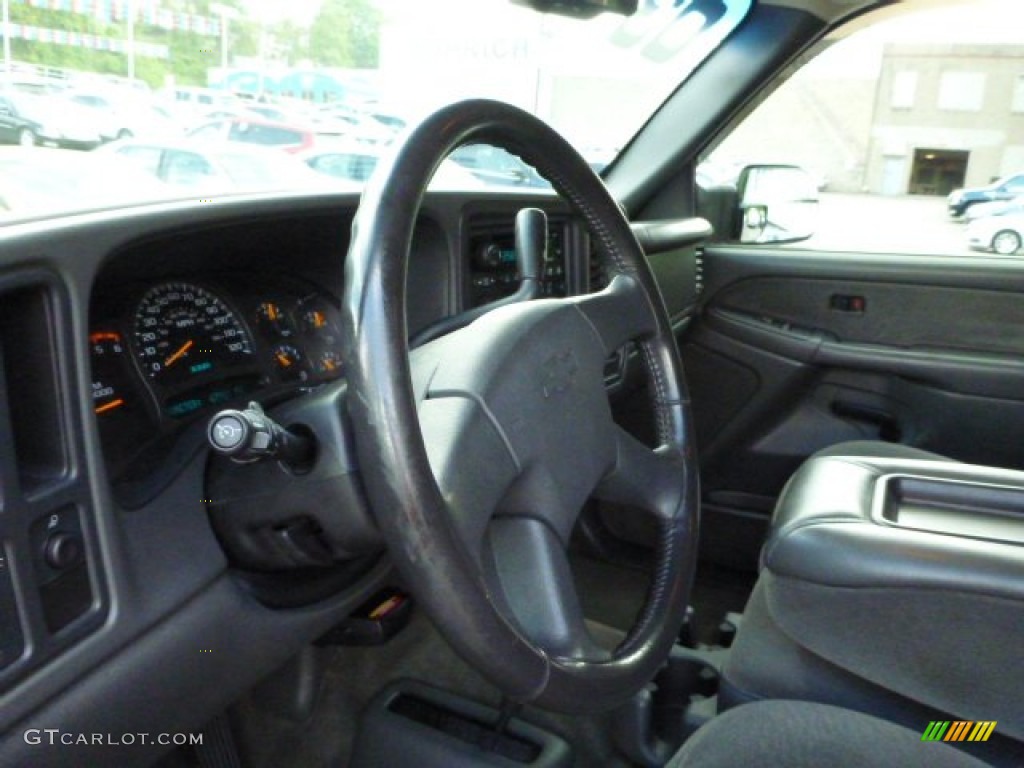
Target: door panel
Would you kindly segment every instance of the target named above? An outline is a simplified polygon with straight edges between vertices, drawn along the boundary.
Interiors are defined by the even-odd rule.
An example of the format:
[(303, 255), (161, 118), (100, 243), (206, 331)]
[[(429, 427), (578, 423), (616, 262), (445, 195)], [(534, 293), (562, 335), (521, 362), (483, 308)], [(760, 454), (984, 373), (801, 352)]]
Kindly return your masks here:
[(705, 554), (728, 552), (733, 565), (756, 563), (757, 528), (765, 529), (773, 502), (791, 473), (813, 452), (845, 440), (865, 439), (904, 443), (966, 462), (1024, 469), (1024, 262), (981, 257), (972, 259), (840, 254), (788, 249), (755, 250), (715, 245), (704, 252), (705, 291), (701, 311), (680, 344), (693, 396), (705, 507)]

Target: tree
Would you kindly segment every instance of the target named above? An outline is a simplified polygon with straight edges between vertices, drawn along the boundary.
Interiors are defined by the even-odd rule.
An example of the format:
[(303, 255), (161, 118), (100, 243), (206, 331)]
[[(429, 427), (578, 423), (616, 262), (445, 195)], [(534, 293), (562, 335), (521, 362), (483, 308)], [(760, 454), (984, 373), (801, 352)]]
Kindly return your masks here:
[(287, 64), (294, 65), (309, 58), (308, 45), (308, 30), (289, 19), (284, 19), (271, 26), (270, 33), (278, 52), (286, 52)]
[[(135, 24), (135, 40), (140, 43), (156, 43), (168, 46), (169, 59), (160, 59), (137, 56), (135, 60), (135, 76), (155, 87), (162, 86), (171, 73), (180, 84), (206, 85), (207, 69), (214, 60), (209, 52), (216, 44), (215, 38), (181, 30), (167, 30), (140, 23)], [(13, 39), (11, 48), (14, 60), (23, 62), (73, 70), (122, 75), (128, 74), (126, 54), (92, 49), (79, 45), (63, 45), (18, 39)], [(103, 22), (94, 15), (43, 8), (18, 3), (11, 5), (11, 22), (43, 28), (123, 40), (126, 36), (126, 25), (124, 21)], [(165, 8), (181, 12), (209, 14), (207, 0), (167, 0)], [(236, 5), (238, 0), (224, 0), (229, 5)]]
[(313, 63), (322, 66), (369, 68), (377, 68), (379, 60), (380, 13), (371, 0), (324, 0), (319, 13), (312, 24), (309, 37), (309, 56)]

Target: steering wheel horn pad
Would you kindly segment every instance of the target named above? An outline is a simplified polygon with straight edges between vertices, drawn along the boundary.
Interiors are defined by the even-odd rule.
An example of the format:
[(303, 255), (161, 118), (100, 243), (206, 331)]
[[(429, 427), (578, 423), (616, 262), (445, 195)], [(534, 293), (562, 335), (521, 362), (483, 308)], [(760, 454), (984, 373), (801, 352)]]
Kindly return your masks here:
[[(457, 652), (511, 698), (557, 711), (588, 712), (612, 708), (648, 683), (667, 656), (683, 618), (696, 555), (697, 483), (688, 399), (670, 324), (647, 263), (618, 205), (581, 157), (549, 127), (528, 113), (498, 102), (475, 100), (452, 105), (432, 115), (398, 142), (390, 159), (382, 159), (363, 194), (346, 263), (344, 340), (349, 373), (349, 409), (363, 483), (393, 560), (436, 625)], [(454, 148), (472, 142), (489, 142), (521, 155), (551, 181), (588, 226), (599, 252), (611, 263), (613, 279), (604, 291), (589, 296), (531, 301), (494, 310), (464, 328), (408, 353), (405, 314), (405, 284), (408, 255), (419, 206), (434, 170)], [(659, 522), (657, 557), (645, 606), (623, 643), (613, 651), (597, 648), (587, 632), (565, 549), (582, 505), (593, 496), (627, 502)], [(657, 449), (645, 447), (613, 423), (602, 374), (607, 355), (628, 341), (635, 341), (649, 374), (659, 442)]]
[[(518, 471), (515, 487), (507, 489), (499, 511), (505, 515), (542, 516), (563, 542), (567, 542), (578, 512), (601, 478), (615, 466), (613, 424), (602, 375), (606, 354), (593, 328), (574, 306), (557, 301), (535, 301), (495, 310), (463, 332), (429, 382), (428, 400), (453, 397), (469, 399), (484, 411)], [(429, 432), (425, 441), (432, 458), (440, 451)], [(459, 462), (462, 453), (459, 449), (444, 464)], [(436, 440), (449, 446), (451, 442), (442, 432)], [(442, 467), (434, 463), (435, 476)]]

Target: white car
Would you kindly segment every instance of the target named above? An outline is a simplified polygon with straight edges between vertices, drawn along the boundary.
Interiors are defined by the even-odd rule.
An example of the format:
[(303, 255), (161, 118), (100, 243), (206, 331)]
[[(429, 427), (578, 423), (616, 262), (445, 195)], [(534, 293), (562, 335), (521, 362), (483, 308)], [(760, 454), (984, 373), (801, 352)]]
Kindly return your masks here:
[(1019, 213), (1024, 211), (1024, 196), (1018, 196), (1013, 199), (987, 202), (974, 204), (967, 209), (964, 214), (964, 219), (969, 222), (974, 220), (991, 216), (1002, 215), (1010, 213)]
[(95, 110), (73, 102), (61, 94), (39, 94), (12, 90), (0, 92), (0, 143), (14, 143), (24, 146), (44, 145), (77, 149), (92, 149), (104, 139), (103, 122)]
[(390, 127), (379, 121), (341, 105), (332, 105), (311, 116), (313, 124), (319, 134), (339, 136), (369, 144), (388, 144), (394, 139), (396, 132)]
[(968, 225), (967, 230), (968, 246), (975, 250), (991, 251), (999, 255), (1010, 256), (1018, 253), (1024, 243), (1024, 211), (1004, 214), (986, 216), (973, 219)]
[(170, 141), (122, 140), (105, 145), (96, 150), (96, 154), (116, 155), (126, 159), (167, 184), (204, 193), (213, 193), (314, 187), (325, 189), (324, 178), (289, 155), (275, 149), (236, 142), (211, 142), (194, 139), (182, 139)]
[(101, 122), (104, 139), (122, 139), (134, 137), (161, 138), (180, 136), (183, 132), (183, 128), (171, 118), (169, 114), (152, 104), (134, 94), (127, 97), (121, 94), (82, 90), (77, 90), (66, 93), (68, 99), (93, 111), (96, 119)]
[[(325, 143), (296, 155), (311, 169), (321, 174), (362, 184), (370, 177), (378, 161), (378, 153), (375, 147), (359, 142), (347, 142)], [(450, 159), (442, 161), (429, 186), (434, 190), (467, 191), (481, 188), (485, 185), (474, 174)]]
[(171, 188), (141, 171), (128, 161), (113, 157), (101, 157), (96, 153), (36, 147), (0, 147), (0, 221), (13, 217), (42, 216), (66, 210), (69, 205), (81, 205), (83, 200), (89, 202), (87, 207), (95, 209), (121, 207), (154, 195), (166, 196), (174, 192)]

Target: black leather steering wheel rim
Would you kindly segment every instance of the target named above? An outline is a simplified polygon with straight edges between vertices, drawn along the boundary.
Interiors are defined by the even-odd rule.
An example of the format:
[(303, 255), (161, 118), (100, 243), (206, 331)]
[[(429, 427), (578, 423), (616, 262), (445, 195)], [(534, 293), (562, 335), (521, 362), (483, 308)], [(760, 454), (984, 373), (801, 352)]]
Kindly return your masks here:
[[(587, 164), (557, 133), (529, 113), (495, 101), (474, 100), (453, 105), (433, 114), (396, 144), (390, 158), (382, 158), (363, 194), (346, 263), (344, 297), (346, 357), (349, 387), (348, 404), (364, 486), (396, 566), (454, 649), (512, 699), (566, 712), (600, 711), (614, 706), (643, 687), (663, 663), (682, 623), (696, 559), (698, 490), (689, 402), (669, 319), (649, 267), (621, 209)], [(452, 521), (451, 502), (440, 490), (421, 427), (424, 381), (415, 382), (406, 342), (405, 298), (407, 261), (417, 214), (428, 183), (439, 164), (453, 149), (468, 143), (490, 143), (520, 155), (547, 177), (587, 224), (598, 250), (611, 264), (612, 285), (589, 300), (550, 300), (493, 321), (505, 339), (526, 321), (566, 327), (566, 339), (598, 338), (614, 350), (627, 337), (634, 340), (648, 371), (659, 446), (650, 451), (602, 423), (602, 435), (612, 434), (614, 445), (593, 461), (602, 468), (601, 493), (624, 502), (641, 497), (660, 523), (657, 561), (644, 610), (624, 642), (606, 658), (535, 642), (515, 618)], [(584, 397), (576, 382), (577, 352), (559, 352), (572, 368), (560, 372), (575, 396)], [(543, 524), (540, 534), (554, 540), (553, 525)], [(579, 361), (593, 360), (592, 350), (578, 353)], [(547, 361), (561, 359), (540, 348)], [(537, 378), (536, 371), (526, 371), (524, 381)]]

